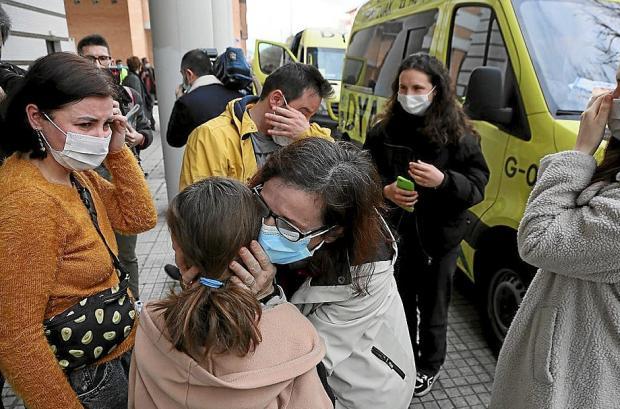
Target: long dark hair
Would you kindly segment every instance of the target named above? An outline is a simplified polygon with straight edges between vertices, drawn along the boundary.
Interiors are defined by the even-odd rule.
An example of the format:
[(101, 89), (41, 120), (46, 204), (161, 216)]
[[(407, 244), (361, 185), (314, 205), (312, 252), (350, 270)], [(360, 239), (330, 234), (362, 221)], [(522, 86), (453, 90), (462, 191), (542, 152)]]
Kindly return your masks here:
[(177, 349), (195, 358), (200, 358), (212, 352), (216, 353), (231, 352), (243, 356), (252, 350), (261, 340), (258, 322), (261, 316), (261, 305), (249, 290), (234, 284), (228, 279), (233, 275), (228, 266), (237, 256), (239, 250), (258, 237), (262, 219), (254, 197), (249, 188), (234, 180), (212, 177), (198, 182), (189, 186), (173, 199), (167, 211), (167, 221), (171, 235), (183, 253), (186, 265), (199, 268), (197, 279), (202, 277), (224, 281), (223, 287), (216, 289), (196, 283), (178, 293), (172, 292), (167, 298), (156, 303), (155, 309), (162, 310), (169, 338)]
[(40, 143), (27, 118), (26, 106), (33, 103), (43, 112), (52, 112), (67, 105), (78, 102), (87, 97), (117, 97), (114, 86), (109, 75), (81, 56), (64, 52), (58, 52), (38, 59), (34, 63), (14, 93), (4, 102), (2, 116), (2, 123), (3, 129), (0, 135), (0, 149), (7, 155), (17, 152), (30, 153), (30, 158), (46, 158), (46, 153), (40, 149)]
[[(252, 187), (276, 177), (280, 178), (286, 183), (305, 192), (314, 194), (322, 200), (323, 223), (330, 226), (334, 225), (342, 227), (343, 235), (325, 246), (313, 256), (308, 267), (313, 272), (320, 274), (337, 271), (337, 264), (347, 260), (353, 266), (359, 266), (372, 260), (377, 253), (381, 244), (385, 244), (387, 237), (380, 214), (384, 205), (380, 178), (368, 153), (349, 143), (343, 142), (334, 143), (321, 138), (313, 137), (300, 140), (274, 153), (249, 183)], [(365, 290), (372, 271), (362, 274), (361, 269), (352, 283), (358, 292)]]
[(604, 157), (601, 163), (598, 165), (592, 178), (592, 183), (600, 181), (607, 181), (612, 182), (616, 181), (616, 176), (620, 171), (620, 140), (619, 140), (612, 136), (609, 141), (605, 150)]
[(388, 124), (393, 118), (398, 105), (399, 79), (401, 73), (406, 70), (413, 69), (420, 71), (428, 75), (435, 89), (432, 103), (425, 115), (424, 127), (422, 131), (432, 142), (442, 145), (457, 143), (465, 134), (478, 135), (471, 124), (467, 116), (457, 101), (451, 83), (449, 73), (443, 63), (436, 58), (425, 53), (416, 53), (409, 56), (402, 61), (392, 85), (392, 94), (386, 103), (385, 109), (377, 118), (376, 123)]

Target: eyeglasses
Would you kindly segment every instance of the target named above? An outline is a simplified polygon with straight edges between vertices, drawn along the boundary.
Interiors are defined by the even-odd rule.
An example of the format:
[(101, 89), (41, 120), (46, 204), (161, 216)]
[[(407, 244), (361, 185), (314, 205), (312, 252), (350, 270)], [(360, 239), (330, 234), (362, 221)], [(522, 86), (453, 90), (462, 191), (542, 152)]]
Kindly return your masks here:
[(105, 66), (110, 64), (112, 60), (112, 56), (100, 55), (102, 56), (85, 55), (84, 57), (88, 59), (92, 62), (94, 63), (98, 61), (100, 65), (104, 65)]
[(313, 238), (322, 235), (330, 230), (335, 226), (323, 226), (304, 233), (290, 222), (284, 218), (274, 213), (269, 207), (262, 197), (261, 193), (263, 186), (259, 185), (251, 189), (257, 198), (263, 215), (263, 220), (267, 218), (273, 218), (275, 222), (275, 226), (279, 233), (288, 240), (292, 242), (296, 242), (305, 238)]

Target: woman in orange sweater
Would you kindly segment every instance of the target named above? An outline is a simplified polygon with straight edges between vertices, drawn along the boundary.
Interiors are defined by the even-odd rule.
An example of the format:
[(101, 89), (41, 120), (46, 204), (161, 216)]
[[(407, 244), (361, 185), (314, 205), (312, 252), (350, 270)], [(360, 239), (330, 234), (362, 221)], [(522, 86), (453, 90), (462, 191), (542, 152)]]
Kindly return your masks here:
[[(134, 344), (135, 312), (123, 269), (114, 255), (117, 251), (114, 231), (134, 235), (152, 228), (156, 222), (156, 210), (142, 173), (132, 153), (125, 145), (126, 120), (120, 113), (109, 75), (82, 57), (66, 53), (56, 53), (37, 60), (24, 79), (19, 90), (8, 101), (4, 114), (0, 146), (10, 156), (0, 168), (0, 324), (0, 369), (28, 408), (126, 408), (129, 352)], [(92, 170), (104, 160), (113, 177), (111, 184)]]

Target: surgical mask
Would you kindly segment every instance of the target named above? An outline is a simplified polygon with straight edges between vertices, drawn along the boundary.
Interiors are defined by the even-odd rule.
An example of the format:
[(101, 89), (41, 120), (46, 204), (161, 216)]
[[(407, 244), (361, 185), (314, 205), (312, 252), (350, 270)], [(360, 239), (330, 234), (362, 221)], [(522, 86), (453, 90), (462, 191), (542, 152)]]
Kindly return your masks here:
[(40, 130), (40, 134), (48, 145), (49, 151), (55, 160), (62, 166), (68, 169), (79, 171), (90, 170), (99, 166), (107, 156), (112, 133), (103, 138), (71, 132), (65, 132), (52, 121), (47, 114), (43, 114), (56, 128), (66, 136), (65, 144), (62, 151), (54, 150)]
[(280, 234), (275, 226), (270, 226), (263, 223), (258, 237), (258, 241), (268, 256), (271, 262), (275, 264), (290, 264), (310, 257), (324, 244), (324, 240), (316, 247), (312, 250), (308, 250), (308, 245), (312, 237), (307, 237), (295, 242), (290, 241)]
[(397, 99), (401, 106), (407, 113), (420, 116), (425, 114), (431, 104), (429, 97), (435, 88), (434, 86), (429, 93), (421, 95), (407, 95), (399, 93)]

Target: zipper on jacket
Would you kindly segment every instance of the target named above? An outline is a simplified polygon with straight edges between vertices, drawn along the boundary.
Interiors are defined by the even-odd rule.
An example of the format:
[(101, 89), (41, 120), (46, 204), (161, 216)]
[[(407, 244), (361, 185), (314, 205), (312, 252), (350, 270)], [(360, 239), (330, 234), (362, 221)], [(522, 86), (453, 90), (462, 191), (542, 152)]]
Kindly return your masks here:
[(414, 210), (413, 218), (414, 216), (415, 222), (415, 226), (416, 234), (420, 248), (423, 254), (426, 258), (426, 265), (430, 267), (433, 263), (433, 259), (428, 253), (425, 249), (423, 245), (418, 222), (417, 214)]
[(403, 380), (406, 376), (404, 372), (399, 366), (394, 363), (391, 359), (375, 346), (372, 346), (371, 351), (374, 355), (382, 361), (386, 363), (390, 369), (394, 370)]
[[(414, 217), (415, 227), (415, 231), (416, 237), (418, 244), (423, 256), (426, 258), (425, 262), (426, 266), (431, 266), (433, 262), (433, 257), (429, 255), (429, 253), (425, 250), (420, 233), (419, 225), (418, 223), (417, 212), (414, 210), (411, 217)], [(400, 226), (402, 222), (405, 215), (404, 210), (401, 209), (401, 216), (399, 220), (398, 225)]]

